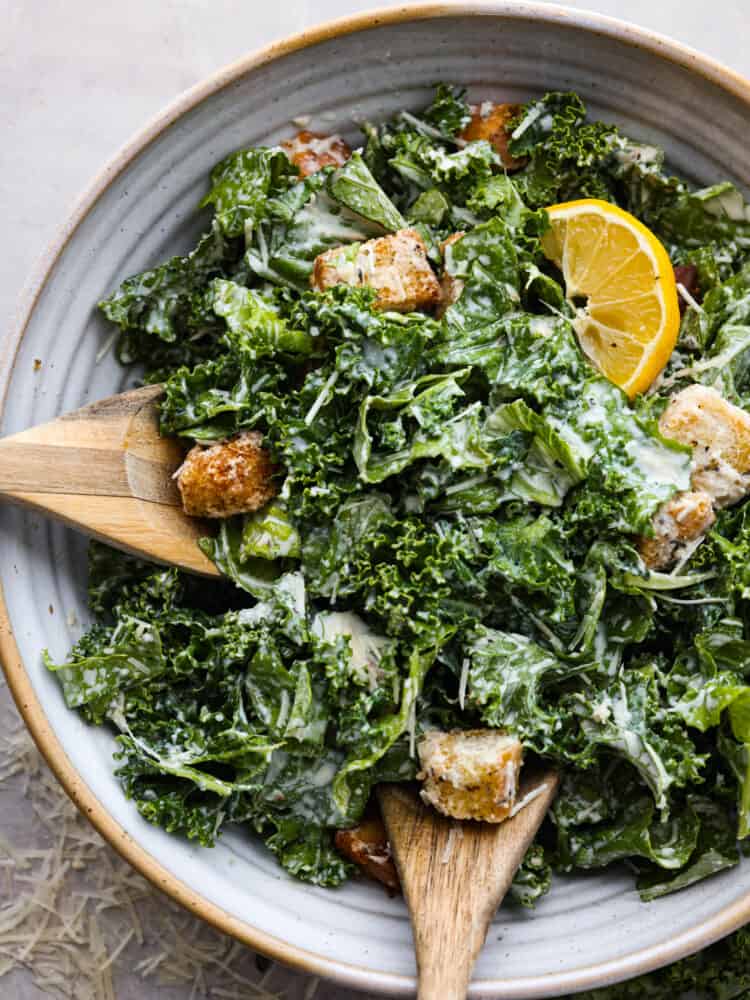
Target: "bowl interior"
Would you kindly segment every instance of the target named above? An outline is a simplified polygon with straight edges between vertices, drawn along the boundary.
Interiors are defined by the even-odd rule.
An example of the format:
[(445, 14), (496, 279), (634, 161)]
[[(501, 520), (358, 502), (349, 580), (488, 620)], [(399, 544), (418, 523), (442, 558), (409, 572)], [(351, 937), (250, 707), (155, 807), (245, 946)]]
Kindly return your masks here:
[[(207, 220), (195, 211), (212, 164), (236, 147), (275, 141), (292, 132), (291, 118), (309, 113), (313, 129), (356, 135), (356, 122), (425, 103), (437, 79), (466, 85), (472, 98), (524, 99), (549, 89), (576, 89), (595, 114), (617, 121), (625, 131), (665, 146), (674, 168), (703, 183), (729, 177), (749, 186), (750, 166), (743, 147), (749, 106), (697, 71), (682, 66), (656, 44), (635, 44), (623, 28), (607, 28), (587, 15), (483, 2), (472, 15), (458, 11), (401, 20), (373, 17), (365, 31), (331, 37), (246, 67), (170, 123), (116, 173), (57, 258), (27, 326), (7, 386), (2, 432), (8, 434), (133, 384), (133, 374), (118, 367), (111, 354), (96, 358), (109, 332), (94, 305), (124, 277), (190, 245)], [(67, 757), (106, 812), (174, 878), (183, 882), (198, 902), (210, 901), (247, 926), (243, 936), (253, 938), (253, 927), (297, 949), (296, 961), (356, 984), (394, 992), (411, 990), (415, 966), (405, 905), (371, 885), (351, 884), (335, 892), (310, 888), (285, 876), (270, 855), (241, 830), (229, 832), (213, 850), (202, 849), (146, 824), (124, 798), (112, 774), (112, 735), (87, 726), (64, 706), (56, 680), (43, 669), (40, 652), (45, 647), (61, 659), (89, 619), (85, 601), (85, 542), (81, 537), (37, 517), (4, 507), (0, 512), (0, 576), (15, 637), (34, 692)], [(619, 871), (557, 879), (551, 893), (532, 914), (503, 908), (495, 920), (475, 972), (475, 987), (503, 997), (542, 997), (624, 977), (693, 949), (728, 931), (750, 889), (750, 870), (746, 865), (651, 905), (640, 904), (629, 875)]]

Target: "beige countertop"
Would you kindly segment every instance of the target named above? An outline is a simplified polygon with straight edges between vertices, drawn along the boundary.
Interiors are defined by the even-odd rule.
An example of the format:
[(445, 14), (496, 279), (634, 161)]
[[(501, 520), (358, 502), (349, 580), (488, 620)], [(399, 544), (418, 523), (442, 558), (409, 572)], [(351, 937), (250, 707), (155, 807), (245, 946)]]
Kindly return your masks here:
[[(221, 66), (258, 47), (317, 22), (378, 5), (360, 0), (287, 0), (282, 4), (220, 0), (0, 0), (0, 208), (4, 248), (0, 261), (0, 330), (8, 331), (24, 282), (39, 256), (94, 173), (148, 119), (177, 94)], [(133, 872), (132, 878), (143, 926), (144, 943), (127, 947), (112, 966), (116, 1000), (186, 1000), (201, 997), (230, 997), (234, 974), (261, 981), (252, 955), (237, 956), (239, 949), (169, 908), (164, 900)], [(593, 0), (570, 4), (627, 19), (684, 41), (750, 76), (747, 0)], [(7, 689), (0, 683), (0, 864), (4, 859), (4, 843), (41, 846), (53, 842), (56, 832), (45, 828), (24, 794), (20, 777), (2, 779), (3, 739), (16, 716)], [(194, 994), (188, 985), (164, 986), (136, 971), (137, 961), (167, 950), (170, 933), (199, 934), (211, 954), (221, 954), (230, 971), (206, 962), (203, 986)], [(343, 1000), (360, 995), (278, 968), (266, 972), (266, 986), (289, 1000)], [(28, 967), (14, 970), (0, 980), (0, 997), (10, 1000), (33, 1000), (48, 995), (33, 984), (34, 958)], [(87, 848), (89, 872), (68, 874), (61, 892), (76, 892), (76, 877), (98, 878), (105, 886), (118, 862), (108, 848)], [(80, 981), (71, 967), (68, 997), (92, 1000), (91, 988)], [(0, 878), (0, 906), (12, 903), (19, 889)], [(68, 824), (74, 837), (78, 821), (61, 798), (59, 822)], [(33, 781), (44, 785), (52, 799), (59, 795), (54, 785), (45, 785), (43, 763)], [(119, 919), (111, 907), (98, 916), (103, 923)], [(236, 996), (261, 996), (246, 985)]]

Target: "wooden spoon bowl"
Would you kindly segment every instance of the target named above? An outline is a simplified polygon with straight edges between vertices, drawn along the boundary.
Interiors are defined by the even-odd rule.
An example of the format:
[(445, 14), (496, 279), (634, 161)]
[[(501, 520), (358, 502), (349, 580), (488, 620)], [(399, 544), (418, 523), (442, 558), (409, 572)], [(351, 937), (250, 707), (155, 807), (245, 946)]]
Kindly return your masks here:
[(218, 570), (197, 546), (197, 538), (210, 533), (210, 525), (184, 514), (174, 476), (184, 457), (180, 442), (160, 436), (157, 404), (164, 391), (158, 384), (112, 396), (67, 414), (55, 420), (0, 440), (0, 497), (49, 515), (125, 551), (205, 576), (218, 576)]

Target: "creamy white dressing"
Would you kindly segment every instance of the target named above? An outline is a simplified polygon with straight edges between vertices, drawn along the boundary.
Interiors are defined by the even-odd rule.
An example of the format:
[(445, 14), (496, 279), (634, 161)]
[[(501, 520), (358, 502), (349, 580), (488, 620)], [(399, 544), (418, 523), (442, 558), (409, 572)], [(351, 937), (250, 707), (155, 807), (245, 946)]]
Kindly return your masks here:
[(373, 689), (377, 686), (383, 676), (380, 662), (390, 640), (371, 631), (367, 624), (353, 612), (318, 613), (313, 621), (312, 631), (332, 643), (340, 636), (348, 637), (351, 653), (349, 662), (353, 674)]

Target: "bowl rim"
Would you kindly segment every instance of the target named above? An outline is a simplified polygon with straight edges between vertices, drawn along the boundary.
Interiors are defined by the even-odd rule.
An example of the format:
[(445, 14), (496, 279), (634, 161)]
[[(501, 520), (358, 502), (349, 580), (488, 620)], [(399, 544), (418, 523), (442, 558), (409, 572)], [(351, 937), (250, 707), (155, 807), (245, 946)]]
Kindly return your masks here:
[[(68, 242), (108, 187), (163, 131), (205, 99), (273, 60), (334, 38), (339, 38), (380, 26), (463, 15), (498, 17), (576, 27), (592, 34), (600, 34), (672, 62), (704, 78), (743, 102), (750, 113), (750, 80), (700, 52), (660, 34), (608, 16), (534, 0), (445, 0), (439, 3), (419, 3), (367, 11), (330, 20), (267, 45), (228, 64), (184, 92), (148, 121), (104, 166), (75, 203), (67, 219), (40, 258), (22, 292), (10, 332), (0, 343), (0, 415), (5, 414), (8, 392), (21, 342), (36, 304)], [(291, 944), (236, 917), (201, 896), (161, 865), (116, 822), (73, 766), (46, 715), (21, 658), (0, 581), (0, 659), (11, 694), (37, 746), (69, 797), (109, 844), (156, 887), (197, 916), (254, 949), (300, 971), (324, 977), (358, 989), (403, 995), (414, 993), (415, 977), (375, 971), (361, 965), (330, 959)], [(745, 897), (723, 908), (709, 920), (695, 926), (666, 943), (654, 945), (622, 957), (560, 973), (512, 979), (473, 980), (469, 995), (533, 999), (610, 984), (651, 970), (699, 950), (750, 921), (750, 891)]]

